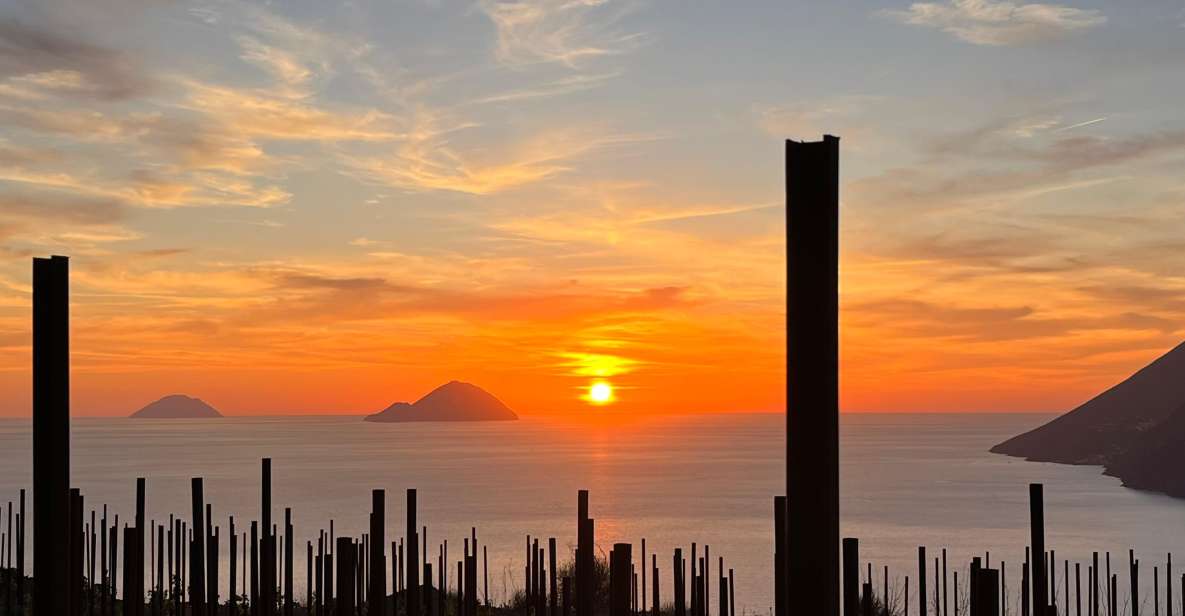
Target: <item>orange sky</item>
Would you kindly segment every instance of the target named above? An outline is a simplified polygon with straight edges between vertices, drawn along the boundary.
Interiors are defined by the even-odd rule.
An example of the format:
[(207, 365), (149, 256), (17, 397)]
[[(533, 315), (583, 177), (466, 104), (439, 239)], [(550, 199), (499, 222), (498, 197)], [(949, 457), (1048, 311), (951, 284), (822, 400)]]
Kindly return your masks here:
[[(199, 396), (227, 413), (372, 412), (456, 378), (483, 386), (524, 415), (782, 410), (784, 396), (783, 138), (842, 137), (842, 405), (848, 411), (1050, 411), (1070, 409), (1185, 339), (1184, 166), (1185, 39), (1178, 6), (1046, 5), (1024, 12), (1000, 0), (873, 3), (768, 2), (671, 5), (647, 0), (476, 0), (462, 3), (293, 0), (282, 3), (39, 0), (0, 7), (0, 416), (29, 416), (30, 257), (61, 253), (72, 256), (74, 413), (124, 415), (171, 392)], [(581, 398), (597, 378), (616, 386), (616, 403), (595, 408)]]

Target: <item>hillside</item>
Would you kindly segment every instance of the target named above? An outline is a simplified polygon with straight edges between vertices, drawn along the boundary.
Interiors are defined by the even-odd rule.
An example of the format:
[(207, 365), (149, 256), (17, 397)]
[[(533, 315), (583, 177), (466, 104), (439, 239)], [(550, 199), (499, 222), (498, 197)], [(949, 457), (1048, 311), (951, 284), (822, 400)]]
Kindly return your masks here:
[(367, 416), (364, 420), (376, 422), (462, 421), (502, 421), (519, 419), (514, 412), (490, 393), (472, 384), (456, 381), (452, 381), (437, 388), (414, 403), (396, 402), (380, 412)]
[(1185, 364), (1185, 343), (1174, 348), (1126, 379), (1076, 408), (1044, 425), (996, 445), (991, 451), (1032, 460), (1072, 464), (1094, 464), (1104, 466), (1107, 474), (1120, 478), (1129, 487), (1159, 491), (1185, 497), (1185, 448)]
[(180, 394), (175, 394), (164, 397), (145, 406), (131, 415), (132, 418), (205, 418), (222, 417), (221, 413), (205, 402), (199, 399)]

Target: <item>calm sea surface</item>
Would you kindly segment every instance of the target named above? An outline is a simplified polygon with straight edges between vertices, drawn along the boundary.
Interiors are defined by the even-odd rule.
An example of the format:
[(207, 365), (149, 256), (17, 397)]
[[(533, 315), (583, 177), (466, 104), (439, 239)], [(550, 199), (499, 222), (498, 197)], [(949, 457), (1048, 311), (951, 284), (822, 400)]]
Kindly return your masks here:
[[(490, 598), (501, 597), (521, 585), (525, 535), (558, 537), (562, 559), (575, 541), (576, 490), (589, 488), (599, 547), (646, 537), (649, 551), (657, 550), (667, 600), (672, 547), (706, 543), (736, 571), (737, 611), (767, 613), (771, 604), (772, 495), (784, 491), (784, 419), (777, 415), (669, 416), (594, 428), (538, 419), (486, 424), (372, 424), (353, 417), (228, 418), (217, 420), (74, 419), (72, 482), (83, 490), (88, 508), (104, 502), (125, 521), (134, 513), (134, 477), (148, 478), (147, 515), (157, 520), (189, 510), (189, 478), (204, 476), (207, 499), (224, 529), (229, 514), (243, 530), (259, 515), (259, 458), (273, 457), (274, 516), (282, 521), (284, 507), (292, 507), (297, 541), (295, 574), (303, 598), (304, 544), (333, 518), (339, 535), (366, 531), (371, 488), (387, 489), (388, 536), (402, 534), (404, 489), (416, 487), (431, 546), (450, 540), (450, 575), (470, 526), (477, 525), (479, 540), (490, 548)], [(1087, 559), (1091, 550), (1111, 550), (1122, 570), (1128, 547), (1135, 548), (1149, 571), (1171, 551), (1185, 555), (1185, 501), (1125, 489), (1098, 468), (1032, 463), (987, 453), (992, 444), (1048, 420), (1048, 415), (920, 415), (847, 415), (842, 422), (842, 503), (844, 535), (861, 537), (861, 558), (877, 567), (889, 565), (892, 584), (917, 575), (917, 546), (927, 544), (931, 556), (946, 546), (952, 567), (990, 549), (992, 560), (1009, 559), (1009, 585), (1017, 586), (1027, 535), (1027, 483), (1045, 482), (1049, 544), (1061, 558)], [(18, 488), (31, 485), (31, 437), (29, 420), (0, 420), (0, 499), (15, 498)]]

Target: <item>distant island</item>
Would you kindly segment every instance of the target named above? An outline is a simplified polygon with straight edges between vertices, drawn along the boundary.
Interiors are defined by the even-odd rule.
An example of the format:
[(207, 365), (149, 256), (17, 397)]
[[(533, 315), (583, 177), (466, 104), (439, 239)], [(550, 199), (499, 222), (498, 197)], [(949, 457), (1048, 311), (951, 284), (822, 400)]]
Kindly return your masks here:
[(203, 418), (222, 417), (221, 413), (205, 402), (200, 399), (180, 394), (166, 396), (145, 406), (131, 415), (130, 418)]
[(1159, 492), (1185, 499), (1185, 343), (1182, 343), (1125, 380), (1071, 411), (1037, 428), (996, 445), (990, 451), (1037, 461), (1077, 464), (1102, 465), (1106, 474), (1120, 478), (1126, 487)]
[(396, 402), (380, 412), (365, 417), (365, 421), (377, 422), (474, 421), (497, 421), (518, 420), (517, 415), (503, 403), (490, 393), (472, 384), (458, 381), (451, 381), (432, 391), (414, 403)]

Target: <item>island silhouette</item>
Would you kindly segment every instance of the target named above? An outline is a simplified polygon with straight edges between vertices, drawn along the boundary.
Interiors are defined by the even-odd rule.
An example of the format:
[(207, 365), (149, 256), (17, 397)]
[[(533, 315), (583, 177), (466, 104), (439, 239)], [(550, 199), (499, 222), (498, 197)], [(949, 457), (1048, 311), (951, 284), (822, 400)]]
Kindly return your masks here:
[(133, 418), (205, 418), (224, 417), (219, 411), (201, 399), (181, 394), (171, 394), (163, 397), (143, 407), (129, 416)]
[(518, 416), (500, 400), (485, 390), (472, 384), (453, 380), (440, 386), (413, 403), (397, 402), (377, 413), (366, 416), (364, 421), (379, 422), (470, 421), (498, 421), (517, 420)]
[(1185, 498), (1185, 343), (1182, 343), (1121, 382), (1065, 414), (1037, 428), (996, 445), (990, 451), (1035, 461), (1104, 466), (1105, 474), (1117, 477), (1128, 487), (1159, 492)]

